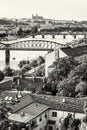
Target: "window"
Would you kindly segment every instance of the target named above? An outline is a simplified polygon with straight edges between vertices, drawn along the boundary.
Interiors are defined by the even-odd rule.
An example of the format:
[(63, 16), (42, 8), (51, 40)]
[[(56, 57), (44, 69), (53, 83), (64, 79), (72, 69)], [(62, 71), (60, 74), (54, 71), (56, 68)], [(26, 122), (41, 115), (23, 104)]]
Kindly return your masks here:
[(45, 114), (45, 118), (47, 118), (47, 114)]
[(57, 112), (52, 112), (52, 117), (57, 117)]
[(48, 130), (53, 130), (53, 127), (52, 126), (48, 126)]
[(47, 130), (47, 126), (46, 127), (45, 125), (44, 130)]
[(40, 117), (39, 121), (42, 121), (42, 117)]
[(47, 118), (47, 114), (46, 112), (44, 118)]
[(37, 125), (37, 121), (35, 120), (33, 120), (31, 124), (31, 127), (33, 127)]

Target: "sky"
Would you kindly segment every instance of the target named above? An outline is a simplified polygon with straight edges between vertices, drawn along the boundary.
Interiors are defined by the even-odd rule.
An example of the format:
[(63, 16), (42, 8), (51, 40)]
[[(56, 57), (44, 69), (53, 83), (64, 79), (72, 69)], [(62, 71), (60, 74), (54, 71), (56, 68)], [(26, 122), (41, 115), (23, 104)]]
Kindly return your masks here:
[(33, 13), (35, 15), (36, 13), (41, 16), (43, 16), (45, 18), (50, 18), (60, 20), (87, 20), (87, 0), (0, 0), (0, 18), (4, 17), (11, 18), (31, 18)]

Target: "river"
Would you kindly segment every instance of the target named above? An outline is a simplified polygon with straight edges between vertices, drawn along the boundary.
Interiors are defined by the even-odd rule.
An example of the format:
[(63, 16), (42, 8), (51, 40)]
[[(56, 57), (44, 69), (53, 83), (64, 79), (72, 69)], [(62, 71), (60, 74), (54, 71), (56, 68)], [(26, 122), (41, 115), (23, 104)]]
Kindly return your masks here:
[[(48, 52), (42, 51), (10, 51), (10, 66), (15, 69), (18, 69), (18, 64), (20, 60), (29, 59), (31, 60), (36, 58), (40, 56), (46, 56), (44, 55)], [(52, 36), (48, 35), (46, 35), (44, 39), (45, 41), (45, 39), (48, 40), (52, 40), (60, 43), (65, 44), (68, 42), (72, 42), (70, 41), (75, 40), (73, 36), (67, 35), (65, 39), (64, 40), (62, 35), (56, 35), (54, 39), (53, 40)], [(3, 70), (5, 66), (5, 51), (0, 51), (0, 70)], [(78, 39), (84, 37), (81, 35), (79, 35), (75, 38)], [(38, 36), (36, 36), (35, 39), (42, 39), (40, 35)], [(28, 38), (33, 39), (31, 37)]]

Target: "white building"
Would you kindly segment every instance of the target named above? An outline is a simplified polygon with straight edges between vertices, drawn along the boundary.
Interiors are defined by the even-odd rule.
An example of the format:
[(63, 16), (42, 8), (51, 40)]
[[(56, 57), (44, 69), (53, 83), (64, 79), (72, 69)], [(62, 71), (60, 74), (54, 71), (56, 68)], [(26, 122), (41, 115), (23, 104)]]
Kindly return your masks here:
[(62, 50), (58, 48), (59, 49), (55, 49), (55, 50), (51, 52), (46, 54), (45, 57), (45, 76), (48, 77), (49, 73), (51, 73), (54, 69), (53, 65), (52, 67), (53, 62), (54, 62), (60, 57), (61, 58), (67, 56)]
[(77, 118), (81, 119), (85, 116), (83, 108), (84, 104), (84, 100), (83, 99), (67, 98), (62, 97), (58, 96), (51, 96), (36, 94), (30, 96), (28, 95), (24, 96), (19, 99), (19, 102), (18, 102), (14, 104), (9, 104), (10, 108), (12, 109), (12, 113), (14, 113), (9, 116), (9, 120), (14, 123), (15, 122), (16, 124), (20, 124), (20, 123), (24, 124), (24, 127), (28, 127), (29, 130), (57, 130), (59, 128), (60, 124), (60, 119), (64, 119), (70, 112), (73, 116), (74, 113), (75, 118)]
[(28, 125), (29, 129), (30, 130), (42, 130), (40, 129), (45, 130), (47, 126), (47, 124), (49, 111), (49, 107), (48, 106), (37, 103), (33, 103), (29, 105), (22, 109), (17, 112), (15, 113), (17, 114), (12, 114), (9, 116), (9, 120), (11, 120), (11, 122), (19, 123), (23, 123), (25, 127), (26, 126), (27, 127)]
[(67, 97), (55, 96), (56, 97), (52, 96), (44, 95), (35, 94), (34, 96), (33, 94), (33, 98), (36, 102), (47, 105), (48, 107), (49, 105), (50, 111), (49, 109), (49, 114), (48, 119), (49, 125), (47, 123), (47, 127), (48, 129), (46, 130), (50, 130), (50, 126), (49, 128), (50, 125), (52, 128), (52, 130), (55, 130), (59, 128), (60, 124), (60, 119), (64, 119), (69, 113), (75, 116), (75, 118), (77, 118), (82, 119), (85, 115), (83, 108), (84, 106), (84, 101), (83, 99), (79, 99)]

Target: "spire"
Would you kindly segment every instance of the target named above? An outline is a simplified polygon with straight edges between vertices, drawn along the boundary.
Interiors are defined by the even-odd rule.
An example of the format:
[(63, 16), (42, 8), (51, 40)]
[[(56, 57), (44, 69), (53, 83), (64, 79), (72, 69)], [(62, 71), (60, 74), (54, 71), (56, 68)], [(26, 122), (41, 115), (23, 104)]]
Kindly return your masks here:
[(33, 13), (32, 15), (32, 19), (34, 17)]

